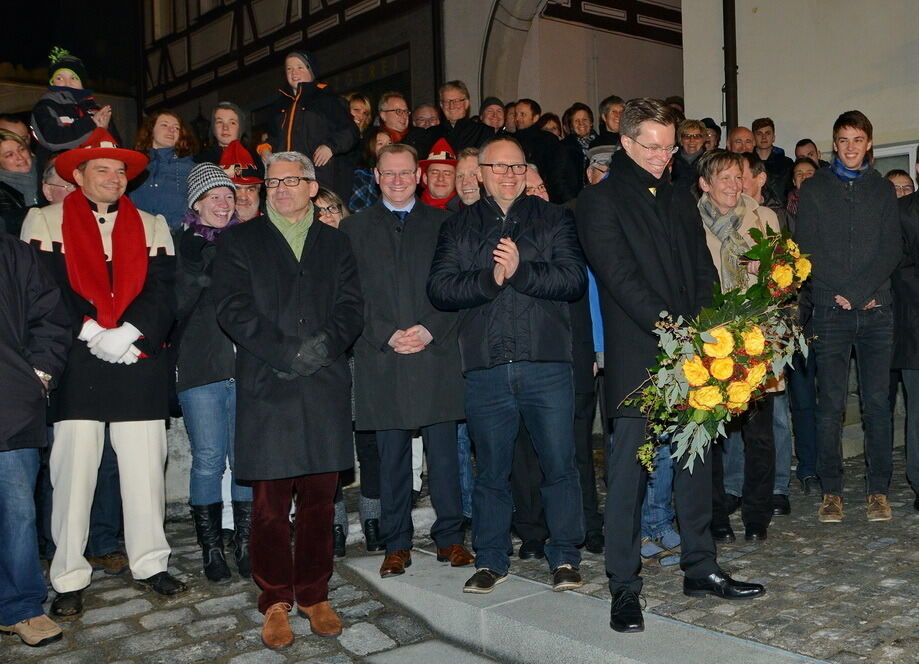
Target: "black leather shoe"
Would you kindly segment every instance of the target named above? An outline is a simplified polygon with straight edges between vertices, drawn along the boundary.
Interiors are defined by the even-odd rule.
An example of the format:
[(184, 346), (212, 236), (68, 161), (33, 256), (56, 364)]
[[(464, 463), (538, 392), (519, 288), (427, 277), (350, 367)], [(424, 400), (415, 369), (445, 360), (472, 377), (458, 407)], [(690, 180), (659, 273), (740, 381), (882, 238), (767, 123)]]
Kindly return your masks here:
[(745, 540), (749, 542), (763, 541), (767, 539), (767, 528), (759, 526), (747, 526), (745, 529)]
[(807, 496), (813, 495), (818, 496), (822, 495), (822, 488), (819, 479), (815, 476), (809, 476), (800, 480), (803, 493)]
[(62, 617), (76, 616), (83, 612), (83, 605), (82, 590), (58, 593), (52, 603), (50, 613), (55, 616)]
[(719, 525), (713, 525), (711, 527), (711, 531), (714, 541), (718, 543), (733, 543), (736, 539), (733, 529), (729, 524)]
[(602, 531), (588, 531), (585, 538), (584, 544), (584, 548), (591, 553), (600, 554), (604, 552), (605, 539)]
[(544, 542), (539, 540), (527, 540), (522, 543), (519, 550), (518, 555), (520, 559), (541, 559), (545, 557)]
[(772, 514), (775, 516), (785, 516), (790, 515), (791, 511), (790, 504), (788, 496), (781, 494), (773, 494), (772, 499)]
[(135, 582), (139, 586), (165, 596), (171, 596), (179, 594), (187, 590), (186, 584), (178, 580), (166, 571), (163, 571), (145, 579), (136, 579)]
[(339, 524), (333, 524), (333, 559), (340, 559), (346, 557), (346, 538), (343, 526)]
[(644, 631), (644, 624), (640, 602), (637, 594), (629, 590), (620, 590), (614, 596), (611, 604), (610, 627), (617, 632), (631, 633)]
[(742, 498), (731, 494), (726, 494), (726, 506), (727, 514), (730, 515), (736, 512), (736, 510), (740, 507), (742, 502)]
[(919, 494), (917, 494), (917, 496), (913, 504), (915, 510), (919, 511)]
[(385, 551), (385, 544), (380, 540), (379, 533), (379, 519), (368, 519), (364, 521), (363, 528), (366, 550), (369, 552), (380, 552)]
[(483, 594), (490, 593), (496, 585), (506, 580), (507, 574), (501, 575), (487, 568), (481, 568), (476, 571), (474, 575), (465, 582), (463, 590), (464, 593), (472, 593)]
[(684, 595), (692, 597), (700, 597), (708, 595), (714, 595), (720, 598), (732, 600), (743, 599), (749, 599), (765, 594), (765, 589), (762, 585), (736, 581), (723, 572), (716, 572), (702, 578), (696, 579), (684, 577), (683, 589)]
[(552, 585), (554, 591), (562, 591), (579, 588), (583, 585), (583, 581), (578, 569), (569, 564), (563, 564), (556, 568), (552, 573)]

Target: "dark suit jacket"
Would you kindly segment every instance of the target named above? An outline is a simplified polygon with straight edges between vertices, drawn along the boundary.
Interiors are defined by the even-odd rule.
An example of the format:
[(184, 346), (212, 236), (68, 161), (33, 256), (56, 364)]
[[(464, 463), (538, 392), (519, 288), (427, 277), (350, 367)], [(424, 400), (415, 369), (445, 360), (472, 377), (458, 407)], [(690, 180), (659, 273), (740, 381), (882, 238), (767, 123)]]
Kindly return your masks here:
[(718, 277), (705, 241), (705, 236), (695, 201), (685, 188), (675, 187), (667, 180), (658, 184), (656, 197), (648, 189), (650, 176), (633, 162), (621, 149), (613, 157), (609, 177), (596, 185), (585, 187), (578, 197), (577, 222), (582, 246), (599, 285), (600, 302), (604, 325), (605, 375), (608, 412), (613, 416), (639, 416), (637, 409), (622, 407), (621, 402), (640, 386), (656, 362), (658, 346), (653, 330), (661, 312), (666, 311), (673, 315), (693, 316), (712, 299), (713, 287)]

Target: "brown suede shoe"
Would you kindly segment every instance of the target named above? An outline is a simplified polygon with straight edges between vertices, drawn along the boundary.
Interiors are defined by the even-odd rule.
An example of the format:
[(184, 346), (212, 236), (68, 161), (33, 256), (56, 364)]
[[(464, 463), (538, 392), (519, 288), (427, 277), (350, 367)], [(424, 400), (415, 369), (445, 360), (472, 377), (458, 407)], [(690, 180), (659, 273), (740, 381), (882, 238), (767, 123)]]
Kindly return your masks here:
[(324, 601), (307, 607), (298, 604), (298, 614), (302, 617), (307, 618), (310, 622), (311, 631), (315, 634), (322, 637), (334, 637), (342, 634), (342, 624), (339, 617), (330, 605), (328, 601)]
[(892, 511), (888, 501), (888, 497), (883, 494), (872, 494), (867, 496), (867, 517), (868, 521), (884, 521), (892, 519)]
[(411, 552), (408, 550), (399, 550), (387, 554), (380, 568), (380, 577), (385, 578), (391, 576), (400, 575), (404, 573), (406, 568), (411, 566)]
[(0, 632), (18, 635), (24, 644), (33, 647), (41, 647), (62, 639), (62, 629), (44, 613), (32, 618), (27, 619), (10, 626), (0, 626)]
[(460, 567), (469, 565), (475, 561), (475, 557), (461, 544), (457, 543), (446, 547), (437, 549), (437, 560), (440, 562), (449, 562), (452, 567)]
[(843, 504), (841, 496), (833, 494), (824, 494), (821, 506), (818, 510), (818, 521), (825, 523), (837, 523), (843, 521)]
[(91, 557), (86, 557), (95, 572), (100, 570), (110, 575), (117, 575), (122, 573), (128, 569), (129, 563), (127, 556), (122, 552), (117, 550), (105, 554), (101, 556)]
[(282, 602), (271, 605), (266, 611), (261, 636), (263, 644), (270, 649), (282, 649), (288, 647), (293, 643), (294, 637), (289, 623), (288, 614), (292, 605)]

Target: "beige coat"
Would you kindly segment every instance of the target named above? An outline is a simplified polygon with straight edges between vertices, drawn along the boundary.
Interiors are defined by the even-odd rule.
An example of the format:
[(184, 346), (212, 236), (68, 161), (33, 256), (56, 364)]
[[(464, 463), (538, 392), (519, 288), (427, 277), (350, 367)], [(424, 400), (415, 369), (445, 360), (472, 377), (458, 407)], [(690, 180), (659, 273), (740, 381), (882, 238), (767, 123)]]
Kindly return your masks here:
[[(749, 237), (749, 229), (756, 228), (765, 233), (766, 226), (777, 232), (781, 229), (776, 214), (770, 208), (760, 205), (753, 199), (745, 194), (741, 195), (746, 211), (738, 231), (743, 238), (747, 239), (752, 247), (754, 242)], [(719, 273), (719, 280), (723, 280), (721, 258), (721, 249), (722, 243), (710, 229), (704, 223), (706, 242), (714, 264)], [(748, 277), (747, 288), (756, 282), (756, 276), (751, 274)]]

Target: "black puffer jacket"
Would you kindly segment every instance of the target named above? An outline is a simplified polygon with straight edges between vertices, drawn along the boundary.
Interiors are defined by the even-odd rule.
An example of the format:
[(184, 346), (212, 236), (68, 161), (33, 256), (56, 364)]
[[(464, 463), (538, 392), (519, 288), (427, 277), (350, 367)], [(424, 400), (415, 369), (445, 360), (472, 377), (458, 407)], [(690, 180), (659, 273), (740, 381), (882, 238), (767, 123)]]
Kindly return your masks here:
[[(506, 216), (490, 196), (455, 214), (442, 225), (426, 289), (432, 303), (439, 308), (463, 310), (459, 339), (463, 371), (488, 368), (515, 361), (572, 362), (572, 337), (568, 303), (582, 296), (587, 284), (585, 264), (570, 210), (547, 203), (538, 197), (521, 195), (511, 206)], [(501, 237), (511, 237), (517, 245), (521, 262), (513, 277), (500, 286), (495, 283), (493, 251)]]

